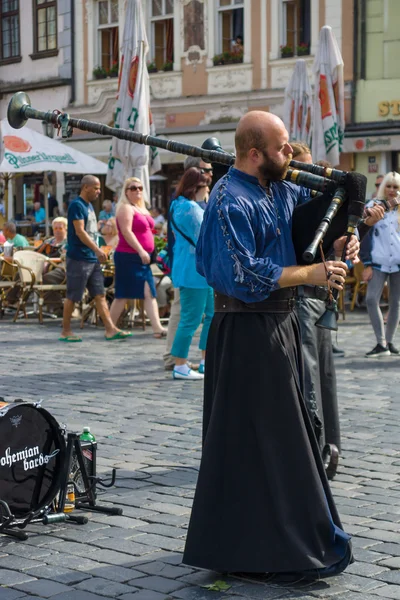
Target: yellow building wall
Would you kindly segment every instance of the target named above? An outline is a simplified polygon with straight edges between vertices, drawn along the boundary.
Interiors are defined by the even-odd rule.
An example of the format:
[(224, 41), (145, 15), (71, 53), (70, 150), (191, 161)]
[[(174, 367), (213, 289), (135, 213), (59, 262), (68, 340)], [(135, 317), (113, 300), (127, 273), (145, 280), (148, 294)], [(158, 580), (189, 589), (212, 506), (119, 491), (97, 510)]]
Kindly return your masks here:
[[(381, 156), (381, 152), (364, 152), (360, 153), (355, 153), (355, 171), (364, 174), (367, 178), (367, 198), (371, 197), (372, 194), (375, 190), (375, 182), (377, 174), (382, 173), (382, 167), (380, 163)], [(368, 173), (368, 161), (370, 156), (375, 156), (378, 164), (378, 173)]]
[[(389, 119), (396, 120), (400, 120), (400, 76), (398, 79), (363, 80), (357, 81), (356, 118), (358, 122), (379, 121), (385, 121)], [(397, 60), (400, 66), (400, 57)], [(400, 0), (399, 1), (399, 11), (400, 9)]]
[(367, 36), (366, 53), (366, 80), (374, 79), (376, 80), (394, 78), (392, 79), (400, 78), (400, 4), (399, 0), (367, 0), (366, 7), (366, 32)]

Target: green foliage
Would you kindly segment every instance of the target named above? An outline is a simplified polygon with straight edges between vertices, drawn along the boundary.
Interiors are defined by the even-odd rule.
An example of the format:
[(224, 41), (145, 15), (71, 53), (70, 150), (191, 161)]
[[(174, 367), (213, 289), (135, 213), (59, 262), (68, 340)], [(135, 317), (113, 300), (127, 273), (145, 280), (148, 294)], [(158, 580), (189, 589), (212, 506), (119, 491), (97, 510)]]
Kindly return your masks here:
[(147, 65), (148, 71), (149, 73), (153, 73), (158, 71), (156, 63), (153, 61)]
[(222, 592), (228, 591), (231, 587), (232, 586), (228, 584), (222, 580), (218, 580), (211, 584), (203, 586), (201, 586), (211, 591)]
[(162, 66), (162, 70), (165, 71), (172, 71), (173, 69), (173, 63), (170, 61), (166, 61)]
[(281, 53), (281, 57), (288, 57), (293, 56), (293, 47), (289, 45), (285, 45), (280, 47)]
[(107, 72), (105, 68), (101, 66), (96, 66), (93, 70), (93, 77), (96, 79), (102, 79), (107, 77)]
[(214, 66), (222, 65), (231, 64), (243, 63), (243, 52), (223, 52), (222, 54), (218, 54), (213, 57), (213, 62)]

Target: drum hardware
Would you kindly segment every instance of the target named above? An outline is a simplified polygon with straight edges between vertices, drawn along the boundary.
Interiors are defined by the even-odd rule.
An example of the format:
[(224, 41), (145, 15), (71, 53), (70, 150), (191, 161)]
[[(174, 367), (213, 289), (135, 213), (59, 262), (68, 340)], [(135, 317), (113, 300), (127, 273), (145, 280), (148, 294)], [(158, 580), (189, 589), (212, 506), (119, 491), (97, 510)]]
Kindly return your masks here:
[[(122, 509), (96, 504), (96, 486), (111, 487), (115, 482), (117, 470), (113, 469), (110, 482), (96, 476), (96, 449), (95, 442), (81, 443), (77, 434), (69, 433), (65, 439), (65, 429), (38, 403), (26, 403), (20, 400), (9, 404), (0, 397), (0, 533), (25, 541), (28, 537), (27, 533), (22, 531), (31, 523), (41, 523), (47, 525), (69, 521), (84, 525), (88, 520), (87, 516), (64, 512), (67, 486), (73, 483), (77, 500), (75, 508), (115, 515), (122, 515)], [(88, 445), (92, 445), (89, 451)]]
[[(96, 504), (96, 486), (99, 485), (105, 488), (110, 488), (115, 484), (116, 476), (116, 468), (112, 469), (111, 479), (109, 483), (104, 479), (96, 476), (96, 451), (97, 447), (96, 442), (81, 442), (77, 433), (69, 433), (67, 436), (67, 448), (66, 453), (67, 457), (64, 465), (63, 482), (59, 495), (58, 510), (64, 510), (66, 499), (66, 493), (68, 484), (73, 484), (75, 491), (75, 508), (80, 509), (101, 512), (112, 515), (122, 515), (123, 511), (121, 508), (105, 506)], [(86, 454), (89, 448), (92, 453), (93, 459), (89, 462)], [(67, 515), (75, 520), (77, 515)], [(91, 471), (88, 473), (88, 464), (90, 464)]]
[(339, 450), (335, 444), (326, 444), (322, 450), (322, 457), (325, 469), (326, 474), (329, 480), (333, 480), (337, 472), (339, 461)]

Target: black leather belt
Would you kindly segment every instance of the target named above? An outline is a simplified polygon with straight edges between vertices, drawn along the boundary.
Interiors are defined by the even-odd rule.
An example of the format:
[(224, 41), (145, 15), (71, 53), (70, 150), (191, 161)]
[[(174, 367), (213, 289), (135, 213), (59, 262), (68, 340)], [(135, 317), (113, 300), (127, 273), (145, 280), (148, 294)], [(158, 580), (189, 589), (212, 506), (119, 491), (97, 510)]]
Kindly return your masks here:
[(215, 304), (214, 306), (215, 312), (225, 312), (229, 313), (234, 312), (259, 313), (289, 313), (295, 308), (296, 288), (285, 288), (273, 291), (266, 300), (252, 303), (246, 303), (236, 298), (227, 296), (214, 291), (214, 298)]
[(328, 297), (328, 288), (323, 286), (299, 286), (297, 294), (299, 298), (307, 298), (316, 299), (324, 301), (327, 301)]

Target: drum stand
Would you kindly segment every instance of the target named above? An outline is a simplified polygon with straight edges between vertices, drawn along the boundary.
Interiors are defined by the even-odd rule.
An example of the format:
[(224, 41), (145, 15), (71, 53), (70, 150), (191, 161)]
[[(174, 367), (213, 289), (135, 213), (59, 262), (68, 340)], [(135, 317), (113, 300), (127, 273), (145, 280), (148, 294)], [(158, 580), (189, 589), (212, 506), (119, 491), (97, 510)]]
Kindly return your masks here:
[[(77, 434), (69, 432), (67, 439), (66, 457), (62, 469), (61, 486), (58, 498), (39, 510), (32, 511), (22, 518), (15, 516), (6, 502), (0, 499), (0, 534), (11, 536), (21, 540), (27, 540), (29, 535), (21, 530), (31, 523), (41, 523), (47, 525), (65, 522), (74, 522), (78, 524), (87, 524), (88, 517), (64, 512), (67, 496), (67, 486), (71, 484), (74, 486), (76, 500), (74, 508), (114, 515), (123, 515), (123, 509), (96, 504), (96, 486), (99, 485), (107, 489), (114, 485), (116, 477), (116, 469), (112, 470), (111, 480), (108, 484), (101, 478), (94, 475), (89, 475), (85, 461), (81, 443)], [(95, 461), (93, 466), (95, 471)]]
[[(81, 509), (113, 515), (122, 515), (123, 511), (121, 508), (111, 507), (96, 504), (96, 486), (99, 485), (105, 488), (109, 488), (114, 485), (116, 477), (116, 468), (112, 469), (111, 481), (107, 484), (102, 478), (88, 474), (81, 443), (77, 434), (70, 432), (67, 436), (67, 443), (66, 458), (63, 471), (61, 487), (58, 504), (58, 512), (64, 512), (67, 495), (67, 485), (73, 484), (75, 492), (75, 508)], [(80, 520), (86, 517), (80, 517), (68, 514), (69, 520)], [(76, 477), (78, 473), (84, 489), (77, 484)], [(76, 470), (73, 468), (74, 454), (76, 461)], [(73, 472), (73, 479), (70, 478), (72, 470)]]

